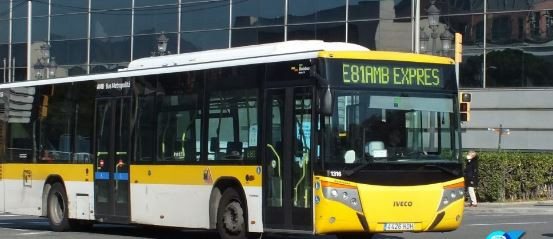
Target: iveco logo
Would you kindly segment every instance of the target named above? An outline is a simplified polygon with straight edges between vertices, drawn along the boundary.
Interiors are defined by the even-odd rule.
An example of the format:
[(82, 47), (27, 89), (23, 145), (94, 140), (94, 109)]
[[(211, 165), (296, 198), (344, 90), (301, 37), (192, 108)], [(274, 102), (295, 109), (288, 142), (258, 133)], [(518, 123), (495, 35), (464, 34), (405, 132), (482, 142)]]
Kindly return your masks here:
[(411, 207), (413, 204), (413, 202), (409, 201), (394, 201), (393, 204), (394, 207)]

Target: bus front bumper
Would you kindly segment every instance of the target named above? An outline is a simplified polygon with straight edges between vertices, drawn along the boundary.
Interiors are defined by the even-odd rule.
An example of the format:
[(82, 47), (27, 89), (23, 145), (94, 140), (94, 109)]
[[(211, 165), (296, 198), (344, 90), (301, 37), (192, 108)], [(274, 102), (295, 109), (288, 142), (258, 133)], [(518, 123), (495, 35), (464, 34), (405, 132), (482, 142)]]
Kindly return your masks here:
[[(439, 232), (456, 230), (460, 225), (463, 218), (464, 202), (462, 194), (457, 200), (452, 200), (444, 206), (440, 206), (442, 202), (444, 192), (443, 185), (455, 183), (460, 180), (455, 180), (450, 182), (409, 187), (390, 187), (374, 186), (352, 183), (344, 190), (338, 190), (334, 193), (323, 186), (316, 186), (314, 191), (315, 199), (315, 234), (353, 233), (360, 232), (372, 233), (415, 232)], [(351, 188), (357, 188), (359, 205), (355, 206), (347, 202), (356, 196), (352, 192)], [(317, 177), (315, 183), (326, 180), (337, 181), (329, 178)], [(346, 201), (342, 199), (344, 192), (349, 193)], [(333, 187), (337, 184), (329, 184)]]

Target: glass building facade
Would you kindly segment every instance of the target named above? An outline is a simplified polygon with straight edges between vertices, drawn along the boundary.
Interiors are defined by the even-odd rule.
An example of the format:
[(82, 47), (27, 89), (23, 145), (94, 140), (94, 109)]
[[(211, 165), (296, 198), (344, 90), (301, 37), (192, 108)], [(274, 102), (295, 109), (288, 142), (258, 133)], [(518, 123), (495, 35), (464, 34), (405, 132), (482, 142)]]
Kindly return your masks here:
[[(38, 63), (43, 57), (40, 48), (46, 43), (50, 46), (48, 59), (54, 60), (57, 64), (56, 77), (70, 76), (108, 72), (123, 68), (134, 59), (151, 56), (156, 49), (156, 39), (162, 32), (169, 38), (168, 49), (172, 54), (291, 40), (315, 39), (356, 43), (374, 50), (382, 50), (412, 52), (414, 48), (414, 4), (412, 0), (31, 0), (2, 0), (0, 4), (0, 57), (3, 61), (1, 70), (4, 82), (40, 79), (46, 76), (39, 74), (44, 66)], [(518, 87), (553, 87), (553, 0), (440, 0), (435, 3), (440, 12), (438, 35), (446, 29), (463, 34), (464, 51), (460, 74), (461, 86), (465, 88)], [(426, 9), (431, 5), (431, 0), (421, 0), (421, 28), (431, 36)], [(29, 21), (31, 22), (30, 45), (27, 37)], [(429, 44), (441, 49), (439, 36), (434, 44)], [(32, 21), (28, 20), (30, 7)]]

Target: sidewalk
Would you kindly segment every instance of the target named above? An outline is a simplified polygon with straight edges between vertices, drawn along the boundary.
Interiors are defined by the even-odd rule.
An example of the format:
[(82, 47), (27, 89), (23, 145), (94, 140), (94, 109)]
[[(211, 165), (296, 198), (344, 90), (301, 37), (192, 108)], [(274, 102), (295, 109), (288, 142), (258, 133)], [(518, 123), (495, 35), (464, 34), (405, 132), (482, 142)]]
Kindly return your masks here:
[(547, 200), (545, 201), (533, 201), (511, 202), (486, 202), (478, 203), (478, 207), (468, 207), (468, 204), (465, 204), (465, 213), (480, 214), (532, 214), (553, 215), (553, 200)]

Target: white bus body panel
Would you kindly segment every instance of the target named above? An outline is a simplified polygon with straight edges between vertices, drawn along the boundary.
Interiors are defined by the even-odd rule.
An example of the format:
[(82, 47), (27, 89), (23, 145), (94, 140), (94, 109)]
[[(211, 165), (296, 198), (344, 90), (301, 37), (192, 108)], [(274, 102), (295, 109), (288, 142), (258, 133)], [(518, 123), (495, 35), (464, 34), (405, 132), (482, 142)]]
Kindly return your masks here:
[[(210, 197), (213, 185), (181, 185), (159, 184), (131, 184), (131, 221), (134, 223), (187, 228), (198, 228), (209, 229), (209, 205)], [(250, 232), (262, 232), (263, 228), (262, 219), (262, 202), (261, 187), (244, 187), (248, 208), (248, 222), (255, 221), (254, 225), (249, 225)]]
[[(17, 180), (9, 179), (3, 181), (5, 189), (4, 191), (5, 199), (5, 212), (17, 214), (40, 216), (42, 215), (43, 203), (43, 192), (45, 181), (43, 180), (32, 180), (24, 186), (23, 180)], [(67, 196), (68, 198), (69, 218), (84, 219), (92, 219), (94, 207), (93, 197), (94, 187), (92, 182), (86, 182), (66, 181), (65, 184)], [(88, 195), (88, 206), (85, 201), (81, 201), (81, 208), (88, 208), (89, 215), (77, 215), (77, 195)]]

